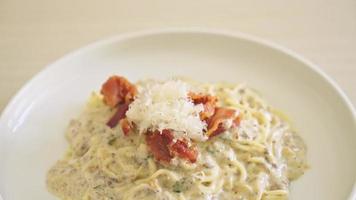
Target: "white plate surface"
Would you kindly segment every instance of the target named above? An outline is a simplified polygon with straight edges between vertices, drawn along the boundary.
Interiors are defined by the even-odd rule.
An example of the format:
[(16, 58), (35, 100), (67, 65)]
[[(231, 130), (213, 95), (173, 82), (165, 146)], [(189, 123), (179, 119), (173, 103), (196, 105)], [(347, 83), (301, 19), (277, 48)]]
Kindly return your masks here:
[(304, 176), (292, 184), (291, 200), (313, 200), (320, 199), (327, 200), (346, 199), (350, 196), (356, 176), (356, 124), (355, 115), (350, 103), (336, 85), (311, 63), (287, 50), (259, 39), (241, 34), (233, 34), (219, 31), (170, 29), (170, 30), (144, 32), (122, 36), (99, 42), (74, 52), (51, 65), (31, 80), (13, 99), (4, 111), (0, 119), (0, 193), (4, 200), (43, 199), (56, 199), (46, 191), (45, 180), (46, 172), (53, 163), (62, 156), (66, 147), (64, 131), (70, 119), (78, 114), (92, 91), (99, 90), (101, 84), (109, 75), (120, 74), (133, 81), (146, 77), (162, 79), (173, 76), (181, 75), (204, 81), (215, 81), (244, 82), (260, 91), (271, 104), (287, 113), (293, 121), (296, 128), (305, 140), (309, 149), (308, 156), (311, 168)]

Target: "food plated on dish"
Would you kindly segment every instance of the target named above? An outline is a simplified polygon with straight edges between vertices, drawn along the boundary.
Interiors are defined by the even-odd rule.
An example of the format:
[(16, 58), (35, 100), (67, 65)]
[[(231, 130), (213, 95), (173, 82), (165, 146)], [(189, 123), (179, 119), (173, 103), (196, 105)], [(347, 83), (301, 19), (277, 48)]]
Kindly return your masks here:
[(266, 103), (258, 93), (242, 84), (214, 83), (202, 83), (189, 80), (174, 78), (165, 81), (145, 80), (133, 84), (122, 76), (111, 76), (102, 86), (100, 93), (93, 93), (84, 110), (78, 117), (70, 122), (65, 135), (69, 145), (67, 152), (47, 173), (47, 185), (50, 192), (62, 199), (180, 199), (281, 199), (288, 199), (290, 182), (303, 175), (308, 167), (306, 160), (306, 147), (303, 141), (293, 129), (286, 116)]
[[(79, 119), (85, 111), (83, 108), (93, 91), (100, 92), (100, 87), (110, 74), (116, 73), (124, 75), (138, 87), (137, 81), (145, 77), (161, 80), (166, 80), (175, 75), (192, 78), (204, 82), (216, 83), (222, 81), (233, 83), (246, 82), (250, 88), (255, 88), (269, 102), (268, 104), (286, 113), (292, 122), (292, 127), (303, 139), (308, 148), (307, 159), (310, 169), (296, 181), (292, 181), (289, 188), (289, 199), (315, 200), (354, 199), (356, 190), (354, 186), (356, 174), (355, 144), (356, 138), (355, 111), (350, 102), (340, 88), (317, 66), (296, 53), (272, 43), (244, 34), (223, 32), (216, 30), (160, 30), (130, 34), (104, 40), (76, 51), (53, 63), (37, 75), (22, 88), (0, 115), (0, 195), (4, 200), (41, 199), (59, 199), (46, 189), (46, 175), (48, 171), (64, 153), (69, 146), (64, 135), (71, 119)], [(207, 141), (220, 139), (225, 134), (220, 134)], [(277, 113), (284, 121), (288, 121), (283, 115)], [(112, 117), (107, 114), (105, 123)], [(198, 163), (201, 153), (199, 152), (196, 163)], [(181, 192), (186, 198), (190, 195)], [(218, 102), (222, 103), (221, 97), (218, 97)], [(99, 99), (104, 98), (100, 93)]]

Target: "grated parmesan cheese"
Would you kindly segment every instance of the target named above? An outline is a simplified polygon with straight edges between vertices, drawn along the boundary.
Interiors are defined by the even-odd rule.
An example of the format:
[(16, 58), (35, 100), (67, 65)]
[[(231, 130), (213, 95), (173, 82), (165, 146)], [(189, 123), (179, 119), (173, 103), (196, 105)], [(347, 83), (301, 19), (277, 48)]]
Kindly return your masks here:
[(202, 104), (194, 105), (192, 101), (188, 97), (189, 88), (188, 84), (179, 80), (170, 80), (165, 82), (155, 82), (147, 84), (143, 84), (142, 88), (139, 88), (139, 92), (135, 100), (130, 105), (129, 109), (126, 113), (128, 120), (136, 124), (139, 131), (141, 133), (158, 130), (169, 129), (173, 130), (176, 138), (188, 137), (197, 140), (202, 141), (207, 139), (203, 132), (206, 128), (206, 123), (200, 120), (199, 113), (204, 110), (203, 105)]

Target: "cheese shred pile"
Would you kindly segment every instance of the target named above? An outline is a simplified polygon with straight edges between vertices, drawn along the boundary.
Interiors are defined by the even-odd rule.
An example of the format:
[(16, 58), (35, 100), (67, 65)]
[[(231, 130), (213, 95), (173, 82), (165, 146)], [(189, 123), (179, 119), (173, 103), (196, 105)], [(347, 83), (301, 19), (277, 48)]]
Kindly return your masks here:
[(206, 123), (200, 120), (199, 113), (203, 111), (204, 109), (202, 104), (194, 105), (187, 95), (190, 89), (187, 84), (179, 80), (172, 80), (165, 82), (153, 82), (140, 88), (138, 95), (134, 101), (130, 105), (130, 107), (126, 114), (129, 121), (134, 122), (137, 126), (140, 133), (144, 133), (151, 130), (157, 130), (161, 131), (165, 129), (175, 130), (175, 134), (176, 138), (189, 138), (200, 141), (203, 141), (207, 139), (203, 132), (206, 128)]

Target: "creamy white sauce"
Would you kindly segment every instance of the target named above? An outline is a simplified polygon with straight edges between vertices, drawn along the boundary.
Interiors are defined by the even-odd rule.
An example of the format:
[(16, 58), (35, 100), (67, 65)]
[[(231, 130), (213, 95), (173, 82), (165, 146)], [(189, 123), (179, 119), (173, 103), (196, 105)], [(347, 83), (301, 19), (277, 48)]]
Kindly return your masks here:
[[(201, 86), (201, 91), (209, 91), (218, 97), (220, 106), (228, 106), (238, 110), (242, 118), (240, 128), (231, 128), (224, 133), (206, 141), (198, 141), (196, 145), (199, 153), (197, 162), (193, 163), (177, 158), (173, 158), (170, 165), (162, 165), (155, 161), (147, 147), (144, 135), (137, 133), (124, 136), (119, 126), (113, 129), (106, 126), (106, 122), (112, 115), (114, 111), (103, 104), (100, 96), (94, 95), (89, 102), (87, 107), (81, 115), (70, 123), (66, 134), (66, 138), (69, 144), (69, 149), (65, 156), (50, 169), (47, 176), (47, 184), (49, 191), (62, 199), (111, 199), (115, 200), (134, 199), (184, 200), (193, 199), (202, 200), (247, 199), (287, 199), (290, 181), (294, 180), (301, 176), (307, 168), (305, 156), (306, 148), (301, 138), (291, 129), (289, 124), (255, 93), (251, 90), (242, 86), (230, 86), (222, 84), (206, 84)], [(178, 95), (171, 92), (170, 96)]]

